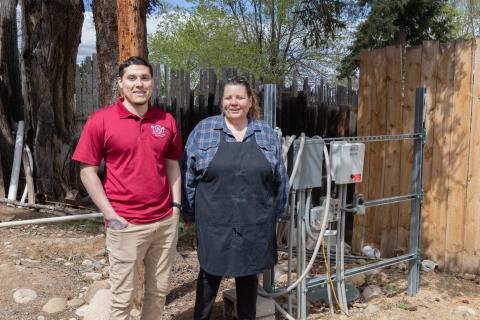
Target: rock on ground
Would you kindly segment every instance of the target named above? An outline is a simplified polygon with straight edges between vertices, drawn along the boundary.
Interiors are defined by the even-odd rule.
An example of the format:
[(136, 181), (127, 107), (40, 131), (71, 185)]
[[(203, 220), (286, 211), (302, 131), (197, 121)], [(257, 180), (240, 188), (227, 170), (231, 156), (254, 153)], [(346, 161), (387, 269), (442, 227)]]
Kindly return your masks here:
[(14, 292), (13, 297), (15, 302), (18, 303), (27, 303), (32, 301), (36, 299), (37, 298), (37, 294), (34, 290), (22, 288), (23, 289), (18, 289)]
[(109, 283), (105, 280), (101, 281), (96, 281), (91, 284), (88, 288), (86, 292), (84, 297), (83, 297), (86, 302), (87, 303), (91, 303), (91, 301), (94, 296), (97, 292), (98, 290), (103, 289), (109, 289), (110, 287)]
[(110, 290), (106, 289), (100, 289), (94, 296), (91, 301), (88, 308), (86, 310), (83, 320), (108, 320), (109, 318), (110, 311), (111, 295)]
[(67, 307), (67, 298), (56, 297), (51, 299), (43, 306), (42, 310), (45, 312), (50, 314), (54, 313), (58, 313), (64, 311)]
[(381, 295), (382, 293), (380, 287), (379, 287), (375, 285), (370, 285), (366, 287), (362, 293), (362, 295), (365, 301), (367, 302)]

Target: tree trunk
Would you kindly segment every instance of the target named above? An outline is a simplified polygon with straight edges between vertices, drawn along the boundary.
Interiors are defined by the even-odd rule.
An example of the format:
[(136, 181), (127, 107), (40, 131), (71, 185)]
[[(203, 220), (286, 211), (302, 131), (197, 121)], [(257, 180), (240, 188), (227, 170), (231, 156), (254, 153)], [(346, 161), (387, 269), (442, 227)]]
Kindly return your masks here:
[(23, 16), (23, 33), (24, 37), (23, 54), (25, 77), (25, 103), (28, 116), (28, 140), (33, 146), (33, 152), (35, 164), (35, 173), (38, 195), (48, 198), (57, 199), (68, 190), (71, 179), (70, 174), (73, 129), (74, 125), (74, 101), (76, 58), (80, 41), (84, 7), (82, 0), (52, 0), (48, 1), (34, 0), (23, 0), (22, 6)]
[(118, 43), (117, 8), (116, 2), (111, 0), (93, 0), (92, 9), (96, 32), (96, 46), (99, 74), (98, 84), (99, 104), (101, 107), (115, 103), (119, 95), (118, 87), (116, 82), (118, 61), (119, 61)]
[(11, 180), (9, 178), (13, 155), (13, 148), (14, 140), (11, 132), (16, 122), (23, 119), (23, 103), (21, 89), (19, 58), (17, 44), (17, 36), (16, 13), (17, 0), (1, 0), (0, 5), (0, 104), (0, 196), (4, 195), (5, 186), (3, 182)]
[(133, 55), (142, 57), (146, 59), (148, 58), (146, 31), (146, 8), (144, 0), (117, 0), (118, 20), (118, 29), (119, 61), (123, 61)]

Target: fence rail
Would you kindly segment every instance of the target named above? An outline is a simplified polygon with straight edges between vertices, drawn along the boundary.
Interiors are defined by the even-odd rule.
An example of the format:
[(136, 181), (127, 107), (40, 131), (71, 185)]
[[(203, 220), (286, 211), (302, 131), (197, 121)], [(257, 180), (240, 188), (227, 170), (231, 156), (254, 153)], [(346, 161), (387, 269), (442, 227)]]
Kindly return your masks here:
[[(310, 85), (306, 79), (300, 91), (296, 85), (286, 88), (277, 88), (277, 98), (276, 123), (282, 130), (284, 134), (298, 134), (304, 131), (308, 136), (319, 135), (325, 137), (351, 135), (355, 133), (356, 125), (357, 91), (352, 89), (351, 81), (347, 86), (334, 85), (322, 80), (319, 84)], [(171, 70), (166, 66), (154, 63), (153, 67), (154, 75), (154, 85), (152, 99), (152, 103), (163, 108), (176, 118), (184, 143), (191, 129), (202, 119), (219, 113), (219, 101), (222, 93), (221, 89), (225, 80), (240, 73), (236, 69), (224, 68), (218, 76), (214, 69), (199, 70), (195, 87), (191, 88), (192, 79), (190, 73), (183, 71)], [(75, 115), (76, 131), (80, 132), (89, 115), (99, 108), (97, 85), (97, 62), (96, 55), (87, 58), (81, 66), (77, 66), (76, 80)], [(263, 98), (263, 88), (260, 82), (252, 77), (247, 77), (261, 99)]]

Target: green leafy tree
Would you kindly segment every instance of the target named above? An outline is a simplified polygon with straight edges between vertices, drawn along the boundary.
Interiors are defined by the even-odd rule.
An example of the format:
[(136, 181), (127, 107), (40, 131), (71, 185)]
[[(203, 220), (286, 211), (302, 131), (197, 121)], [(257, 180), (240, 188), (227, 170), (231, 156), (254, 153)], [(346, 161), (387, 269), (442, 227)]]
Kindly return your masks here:
[[(263, 81), (283, 84), (289, 75), (296, 74), (300, 76), (316, 73), (323, 68), (320, 46), (324, 49), (330, 44), (336, 32), (345, 25), (340, 20), (340, 12), (325, 10), (325, 14), (329, 14), (336, 17), (317, 24), (308, 22), (302, 15), (308, 1), (292, 0), (265, 1), (255, 0), (200, 0), (192, 1), (195, 5), (194, 10), (186, 14), (171, 14), (159, 27), (159, 31), (150, 41), (150, 50), (152, 59), (189, 70), (199, 67), (215, 67), (224, 66), (235, 67), (261, 77)], [(336, 0), (324, 0), (324, 2), (340, 2)], [(312, 30), (318, 31), (313, 35)]]
[(455, 7), (459, 12), (458, 21), (457, 25), (459, 26), (458, 35), (459, 38), (470, 38), (480, 36), (480, 0), (452, 0), (451, 5)]
[(452, 39), (458, 34), (457, 31), (456, 19), (458, 15), (457, 10), (446, 1), (442, 0), (360, 0), (359, 3), (368, 12), (364, 21), (359, 25), (355, 34), (355, 40), (349, 49), (349, 53), (342, 61), (340, 71), (341, 77), (346, 77), (352, 75), (358, 67), (358, 63), (355, 59), (361, 51), (371, 49), (384, 47), (395, 43), (414, 46), (420, 44), (425, 40), (438, 40), (444, 42)]
[(159, 61), (175, 69), (194, 71), (200, 68), (210, 67), (218, 70), (222, 67), (236, 67), (257, 74), (261, 71), (257, 65), (251, 63), (255, 51), (250, 45), (239, 40), (235, 22), (222, 9), (200, 5), (192, 12), (188, 14), (179, 12), (173, 12), (167, 15), (165, 19), (161, 21), (154, 36), (149, 39), (150, 60)]

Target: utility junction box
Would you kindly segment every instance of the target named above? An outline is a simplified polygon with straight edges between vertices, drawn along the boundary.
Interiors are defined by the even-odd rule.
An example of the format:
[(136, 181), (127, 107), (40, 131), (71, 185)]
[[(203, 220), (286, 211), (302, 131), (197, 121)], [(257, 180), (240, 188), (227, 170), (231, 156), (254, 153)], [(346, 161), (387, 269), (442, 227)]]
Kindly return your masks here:
[(363, 172), (365, 148), (365, 144), (361, 143), (352, 143), (344, 141), (339, 141), (330, 143), (330, 152), (331, 166), (332, 180), (337, 184), (345, 184), (362, 182), (363, 177)]

